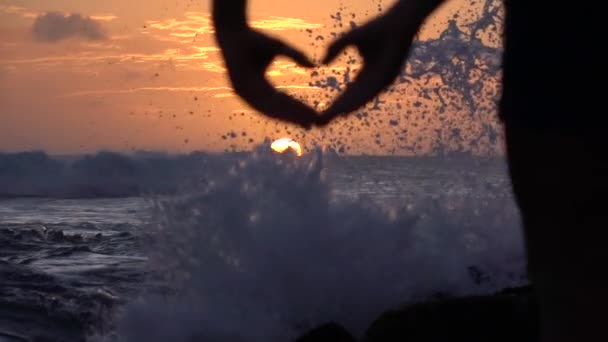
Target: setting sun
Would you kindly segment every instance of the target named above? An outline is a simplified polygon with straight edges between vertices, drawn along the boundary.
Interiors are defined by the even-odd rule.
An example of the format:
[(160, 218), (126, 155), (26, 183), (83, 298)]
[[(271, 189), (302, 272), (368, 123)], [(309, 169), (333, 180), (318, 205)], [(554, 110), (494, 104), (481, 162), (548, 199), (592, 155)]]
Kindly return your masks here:
[(290, 149), (294, 151), (298, 156), (302, 156), (303, 153), (300, 144), (293, 140), (289, 138), (280, 138), (282, 139), (275, 140), (271, 145), (271, 149), (279, 153), (283, 153), (286, 151)]

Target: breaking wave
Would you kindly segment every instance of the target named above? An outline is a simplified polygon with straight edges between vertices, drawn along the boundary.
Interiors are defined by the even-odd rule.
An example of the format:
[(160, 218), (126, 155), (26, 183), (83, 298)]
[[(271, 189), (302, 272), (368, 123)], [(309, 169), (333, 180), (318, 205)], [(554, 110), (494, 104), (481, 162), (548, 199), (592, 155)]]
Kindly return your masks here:
[(22, 152), (24, 153), (0, 154), (0, 197), (38, 197), (81, 198), (116, 197), (129, 197), (152, 193), (174, 193), (178, 191), (183, 179), (193, 177), (201, 177), (201, 172), (213, 169), (219, 159), (204, 153), (194, 153), (186, 155), (174, 156), (161, 153), (140, 152), (130, 155), (108, 152), (101, 152), (94, 155), (88, 155), (70, 158), (62, 158), (52, 157), (43, 152)]
[(155, 242), (149, 245), (150, 266), (172, 290), (168, 292), (151, 291), (127, 306), (118, 324), (118, 335), (126, 341), (287, 341), (316, 326), (332, 321), (343, 325), (356, 334), (360, 334), (384, 310), (441, 294), (454, 296), (488, 292), (525, 283), (525, 262), (517, 212), (511, 198), (494, 197), (489, 199), (478, 194), (452, 195), (449, 189), (437, 189), (444, 195), (431, 198), (423, 194), (403, 207), (389, 207), (364, 199), (335, 199), (331, 182), (324, 173), (322, 153), (318, 152), (301, 158), (270, 154), (265, 147), (238, 162), (209, 182), (194, 184), (177, 196), (156, 201)]

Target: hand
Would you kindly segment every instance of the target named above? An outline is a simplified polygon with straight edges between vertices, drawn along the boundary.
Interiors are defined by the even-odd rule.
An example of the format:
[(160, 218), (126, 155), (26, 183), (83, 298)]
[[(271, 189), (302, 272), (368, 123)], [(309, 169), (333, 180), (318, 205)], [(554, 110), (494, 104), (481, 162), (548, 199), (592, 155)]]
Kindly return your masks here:
[(355, 79), (347, 88), (323, 114), (317, 121), (317, 125), (322, 126), (326, 125), (338, 116), (350, 113), (363, 106), (391, 85), (400, 74), (414, 38), (418, 31), (420, 22), (414, 21), (408, 23), (407, 19), (393, 13), (387, 14), (349, 32), (339, 39), (332, 43), (323, 61), (324, 64), (330, 64), (347, 46), (353, 46), (357, 48), (364, 61), (364, 66)]
[(265, 35), (248, 27), (235, 31), (222, 32), (221, 27), (216, 27), (216, 39), (221, 49), (232, 85), (236, 93), (254, 109), (270, 117), (296, 124), (309, 129), (316, 121), (319, 115), (314, 109), (284, 93), (277, 90), (268, 80), (265, 76), (266, 70), (276, 56), (281, 55), (288, 57), (295, 61), (298, 65), (306, 67), (314, 67), (313, 63), (303, 54), (279, 40)]

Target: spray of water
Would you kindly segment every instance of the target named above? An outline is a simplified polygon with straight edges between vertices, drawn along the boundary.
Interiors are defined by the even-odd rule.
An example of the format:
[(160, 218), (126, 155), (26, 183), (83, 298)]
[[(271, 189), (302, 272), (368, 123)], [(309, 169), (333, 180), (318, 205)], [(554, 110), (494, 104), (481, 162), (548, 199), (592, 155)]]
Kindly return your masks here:
[(503, 209), (512, 206), (511, 200), (497, 201), (483, 210), (472, 195), (455, 202), (445, 198), (421, 201), (399, 211), (364, 199), (336, 200), (332, 194), (332, 183), (325, 179), (322, 152), (299, 157), (270, 153), (268, 146), (263, 146), (222, 174), (192, 186), (181, 195), (157, 201), (158, 225), (154, 228), (155, 242), (149, 250), (151, 268), (174, 290), (170, 295), (148, 294), (128, 306), (119, 323), (119, 336), (128, 341), (286, 341), (319, 324), (334, 320), (359, 335), (379, 313), (396, 305), (427, 298), (439, 292), (459, 295), (492, 291), (522, 281), (524, 259), (516, 212)]

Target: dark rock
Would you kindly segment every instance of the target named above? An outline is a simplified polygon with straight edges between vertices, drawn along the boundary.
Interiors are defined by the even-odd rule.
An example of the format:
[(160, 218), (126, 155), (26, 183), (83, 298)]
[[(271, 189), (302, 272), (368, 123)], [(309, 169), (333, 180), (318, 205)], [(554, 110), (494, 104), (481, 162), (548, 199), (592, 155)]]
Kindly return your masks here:
[(296, 340), (295, 342), (356, 342), (355, 338), (351, 335), (350, 335), (348, 331), (338, 324), (333, 322), (321, 326), (310, 331)]
[(370, 326), (363, 341), (445, 341), (450, 340), (474, 342), (491, 341), (495, 342), (530, 341), (537, 341), (538, 335), (538, 317), (530, 288), (506, 290), (494, 295), (457, 298), (420, 303), (384, 313)]
[[(535, 301), (531, 287), (523, 287), (504, 290), (494, 295), (454, 298), (436, 297), (431, 300), (388, 311), (373, 322), (364, 335), (363, 342), (403, 342), (433, 342), (456, 341), (479, 342), (537, 342), (539, 334), (539, 324)], [(344, 329), (334, 322), (320, 327), (299, 338), (296, 342), (355, 341)]]

